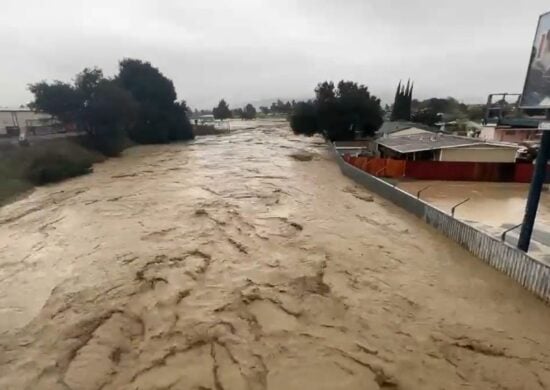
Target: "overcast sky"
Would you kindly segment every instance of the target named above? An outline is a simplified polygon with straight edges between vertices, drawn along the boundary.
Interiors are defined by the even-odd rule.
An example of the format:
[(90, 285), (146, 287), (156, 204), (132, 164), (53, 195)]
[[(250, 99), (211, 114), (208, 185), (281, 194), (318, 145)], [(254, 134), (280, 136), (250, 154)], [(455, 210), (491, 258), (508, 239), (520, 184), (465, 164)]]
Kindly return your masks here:
[(174, 81), (179, 97), (187, 100), (192, 108), (211, 108), (222, 96), (234, 105), (276, 97), (289, 98), (309, 97), (318, 81), (348, 79), (367, 84), (372, 92), (386, 100), (391, 97), (398, 81), (410, 77), (415, 81), (415, 98), (454, 96), (466, 102), (484, 101), (489, 92), (521, 92), (538, 15), (550, 10), (549, 0), (459, 0), (191, 0), (54, 0), (2, 0), (0, 10), (0, 106), (17, 106), (32, 100), (26, 84), (42, 80), (68, 80), (86, 66), (99, 66), (108, 75), (115, 74), (120, 58), (131, 57), (149, 61)]

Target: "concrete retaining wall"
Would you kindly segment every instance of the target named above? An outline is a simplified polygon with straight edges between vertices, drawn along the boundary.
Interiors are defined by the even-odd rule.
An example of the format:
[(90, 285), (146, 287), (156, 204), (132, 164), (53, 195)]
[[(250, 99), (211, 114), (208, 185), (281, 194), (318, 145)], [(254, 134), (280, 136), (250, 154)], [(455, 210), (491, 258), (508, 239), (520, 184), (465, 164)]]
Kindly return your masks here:
[(545, 301), (550, 303), (550, 265), (531, 257), (518, 249), (464, 222), (454, 218), (449, 214), (419, 199), (400, 189), (345, 162), (337, 152), (333, 150), (342, 173), (368, 188), (371, 191), (385, 198), (420, 218), (438, 230), (493, 267), (506, 274)]

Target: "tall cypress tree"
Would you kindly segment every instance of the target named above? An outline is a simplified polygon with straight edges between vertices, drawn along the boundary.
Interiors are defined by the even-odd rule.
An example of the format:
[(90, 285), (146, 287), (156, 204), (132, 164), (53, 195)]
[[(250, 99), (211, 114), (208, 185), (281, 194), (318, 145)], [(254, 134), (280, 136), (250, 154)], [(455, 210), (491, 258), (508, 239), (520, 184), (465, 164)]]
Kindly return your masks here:
[(392, 121), (408, 121), (411, 119), (411, 115), (412, 95), (413, 85), (409, 79), (406, 85), (402, 85), (400, 80), (397, 88), (391, 118)]
[(401, 81), (399, 81), (396, 91), (394, 99), (394, 102), (391, 117), (391, 121), (395, 121), (399, 119), (399, 108), (401, 89)]

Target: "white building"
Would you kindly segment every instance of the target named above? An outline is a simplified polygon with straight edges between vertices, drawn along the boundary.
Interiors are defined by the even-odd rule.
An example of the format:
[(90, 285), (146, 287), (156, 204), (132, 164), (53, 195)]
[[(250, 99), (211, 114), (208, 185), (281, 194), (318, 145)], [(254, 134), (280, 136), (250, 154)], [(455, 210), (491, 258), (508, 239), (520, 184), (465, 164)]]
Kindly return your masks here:
[(11, 135), (16, 136), (20, 134), (26, 134), (28, 130), (34, 130), (32, 129), (48, 126), (52, 126), (55, 122), (50, 114), (48, 114), (35, 112), (27, 108), (0, 108), (0, 136), (6, 136)]

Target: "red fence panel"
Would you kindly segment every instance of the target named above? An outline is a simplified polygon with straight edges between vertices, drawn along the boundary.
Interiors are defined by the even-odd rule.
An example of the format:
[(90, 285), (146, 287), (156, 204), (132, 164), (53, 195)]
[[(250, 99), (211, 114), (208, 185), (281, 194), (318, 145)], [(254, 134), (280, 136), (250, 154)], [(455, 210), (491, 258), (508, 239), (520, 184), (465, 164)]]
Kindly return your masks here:
[(533, 174), (534, 169), (534, 165), (533, 164), (525, 163), (517, 163), (516, 166), (514, 180), (516, 182), (523, 183), (527, 183), (531, 182)]
[(348, 156), (347, 160), (350, 164), (371, 174), (383, 177), (397, 178), (406, 177), (421, 180), (473, 181), (508, 182), (530, 183), (533, 173), (533, 165), (526, 163), (494, 163), (460, 162), (420, 161), (414, 161), (361, 157), (354, 157)]
[(386, 167), (383, 177), (399, 178), (405, 176), (405, 170), (406, 162), (407, 161), (403, 160), (385, 159)]
[(461, 181), (482, 181), (505, 182), (511, 182), (516, 181), (516, 163), (489, 163), (467, 162), (449, 162), (427, 161), (408, 161), (406, 167), (405, 176), (421, 180), (438, 180)]

